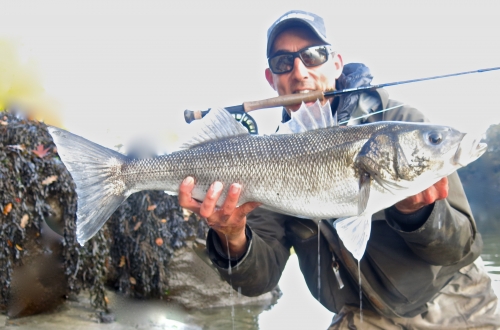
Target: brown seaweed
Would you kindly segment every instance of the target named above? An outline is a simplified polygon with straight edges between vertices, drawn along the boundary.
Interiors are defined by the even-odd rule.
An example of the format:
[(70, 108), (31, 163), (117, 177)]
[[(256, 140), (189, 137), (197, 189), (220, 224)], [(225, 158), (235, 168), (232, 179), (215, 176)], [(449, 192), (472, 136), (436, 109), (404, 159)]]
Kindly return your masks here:
[[(0, 310), (5, 309), (11, 296), (12, 273), (14, 269), (30, 263), (42, 253), (53, 253), (63, 266), (66, 283), (66, 297), (75, 297), (83, 290), (89, 290), (92, 305), (99, 313), (108, 312), (105, 291), (105, 283), (126, 295), (143, 298), (168, 296), (168, 264), (175, 249), (185, 246), (185, 240), (196, 237), (206, 238), (207, 225), (194, 215), (185, 216), (178, 204), (177, 198), (160, 191), (145, 191), (134, 194), (115, 212), (102, 230), (82, 247), (77, 243), (75, 235), (77, 199), (73, 180), (61, 161), (44, 123), (26, 118), (23, 113), (14, 111), (0, 112)], [(59, 235), (47, 245), (47, 226), (53, 229)]]

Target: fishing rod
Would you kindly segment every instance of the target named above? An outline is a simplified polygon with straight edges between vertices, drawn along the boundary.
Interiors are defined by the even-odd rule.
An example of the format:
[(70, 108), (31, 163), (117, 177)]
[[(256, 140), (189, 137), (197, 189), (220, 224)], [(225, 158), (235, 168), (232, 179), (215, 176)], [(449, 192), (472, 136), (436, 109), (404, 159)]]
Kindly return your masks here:
[[(247, 113), (255, 110), (269, 108), (299, 104), (303, 102), (314, 102), (318, 100), (322, 101), (326, 98), (351, 93), (358, 93), (375, 90), (380, 88), (418, 82), (457, 76), (491, 71), (500, 70), (500, 67), (488, 68), (429, 77), (406, 80), (402, 81), (378, 84), (340, 90), (327, 91), (325, 92), (319, 91), (303, 94), (299, 94), (285, 95), (262, 100), (245, 102), (240, 105), (225, 107), (226, 110), (234, 116), (236, 120), (240, 121), (252, 134), (257, 134), (257, 127), (255, 121)], [(188, 123), (200, 119), (206, 115), (211, 110), (184, 110), (185, 121)]]

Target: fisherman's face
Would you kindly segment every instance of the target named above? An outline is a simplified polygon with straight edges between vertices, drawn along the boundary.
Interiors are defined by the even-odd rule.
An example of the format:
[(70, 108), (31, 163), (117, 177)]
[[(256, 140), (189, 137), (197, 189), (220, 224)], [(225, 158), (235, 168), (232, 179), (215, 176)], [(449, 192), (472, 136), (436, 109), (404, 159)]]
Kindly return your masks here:
[[(301, 93), (306, 93), (314, 91), (326, 91), (335, 89), (335, 80), (342, 74), (343, 64), (341, 56), (337, 54), (333, 56), (330, 55), (328, 61), (321, 65), (313, 67), (306, 67), (299, 57), (294, 58), (294, 65), (291, 72), (280, 74), (275, 74), (267, 67), (265, 74), (267, 80), (273, 89), (277, 91), (279, 95), (283, 95)], [(279, 51), (290, 52), (294, 52), (312, 46), (317, 46), (325, 44), (307, 28), (294, 27), (286, 30), (281, 33), (275, 38), (271, 54), (274, 54)], [(301, 104), (286, 107), (288, 113), (298, 110)], [(310, 102), (305, 104), (311, 106), (314, 102)], [(323, 105), (328, 101), (325, 98)]]

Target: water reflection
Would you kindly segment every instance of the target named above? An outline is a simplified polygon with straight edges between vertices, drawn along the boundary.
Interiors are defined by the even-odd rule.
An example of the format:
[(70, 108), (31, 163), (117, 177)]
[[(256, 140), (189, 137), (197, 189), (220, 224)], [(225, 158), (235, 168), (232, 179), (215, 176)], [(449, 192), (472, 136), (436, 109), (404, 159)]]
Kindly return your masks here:
[[(326, 329), (331, 321), (333, 314), (327, 310), (312, 297), (305, 283), (300, 271), (296, 255), (291, 255), (279, 284), (283, 294), (276, 305), (267, 310), (258, 307), (244, 308), (235, 308), (235, 313), (234, 329), (251, 329), (259, 330), (284, 329)], [(484, 247), (482, 255), (486, 269), (492, 279), (492, 285), (496, 294), (500, 297), (500, 229), (489, 228), (483, 235)], [(212, 311), (194, 312), (190, 320), (204, 329), (233, 329), (233, 325), (231, 321), (231, 308), (223, 308)]]
[(333, 314), (321, 305), (318, 301), (313, 298), (306, 285), (300, 270), (297, 256), (294, 254), (289, 259), (279, 283), (280, 288), (283, 294), (276, 305), (259, 315), (259, 325), (256, 329), (264, 330), (279, 329), (326, 329), (331, 322)]
[(116, 324), (120, 324), (124, 327), (147, 328), (161, 329), (194, 330), (240, 329), (247, 330), (259, 329), (258, 322), (258, 315), (264, 310), (264, 306), (234, 306), (234, 319), (232, 316), (233, 308), (216, 308), (204, 310), (186, 310), (172, 303), (162, 301), (142, 300), (132, 300), (114, 295), (111, 304), (116, 315)]
[[(310, 294), (300, 271), (296, 255), (292, 255), (286, 266), (285, 270), (280, 281), (280, 287), (283, 294), (278, 303), (266, 310), (266, 306), (234, 306), (234, 318), (232, 308), (219, 308), (207, 310), (186, 310), (176, 305), (164, 301), (136, 300), (125, 298), (110, 292), (110, 305), (116, 317), (116, 322), (112, 324), (98, 324), (92, 321), (91, 329), (134, 329), (223, 330), (241, 329), (246, 330), (297, 329), (326, 329), (330, 323), (333, 315), (315, 300)], [(6, 329), (26, 330), (32, 329), (35, 324), (37, 329), (89, 329), (89, 315), (94, 315), (87, 300), (77, 304), (69, 301), (57, 314), (46, 314), (14, 320), (7, 323)], [(483, 229), (484, 247), (482, 257), (486, 268), (492, 279), (492, 285), (497, 295), (500, 295), (500, 229)], [(0, 327), (6, 322), (0, 316)]]
[(246, 306), (248, 307), (234, 306), (234, 319), (232, 316), (232, 308), (219, 308), (207, 310), (195, 311), (190, 314), (191, 322), (197, 325), (204, 330), (209, 330), (228, 329), (228, 330), (237, 329), (250, 330), (259, 329), (258, 320), (259, 315), (265, 309), (261, 306)]
[(483, 234), (484, 247), (483, 250), (482, 257), (484, 261), (485, 267), (492, 280), (492, 285), (495, 292), (500, 297), (500, 230), (492, 232), (491, 231), (487, 234)]

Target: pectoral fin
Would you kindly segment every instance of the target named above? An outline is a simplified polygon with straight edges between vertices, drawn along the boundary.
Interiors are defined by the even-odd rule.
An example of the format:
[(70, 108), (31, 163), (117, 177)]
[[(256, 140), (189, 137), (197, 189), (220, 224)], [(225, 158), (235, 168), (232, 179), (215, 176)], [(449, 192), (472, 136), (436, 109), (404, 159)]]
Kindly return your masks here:
[(362, 214), (354, 217), (336, 219), (333, 225), (347, 250), (359, 261), (364, 255), (371, 230), (371, 215)]

